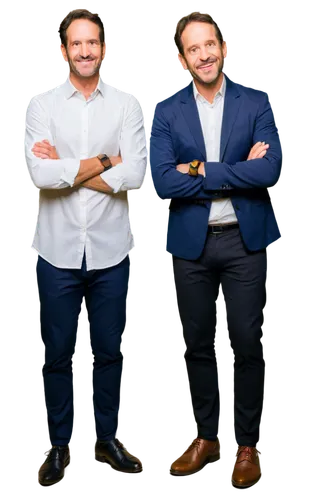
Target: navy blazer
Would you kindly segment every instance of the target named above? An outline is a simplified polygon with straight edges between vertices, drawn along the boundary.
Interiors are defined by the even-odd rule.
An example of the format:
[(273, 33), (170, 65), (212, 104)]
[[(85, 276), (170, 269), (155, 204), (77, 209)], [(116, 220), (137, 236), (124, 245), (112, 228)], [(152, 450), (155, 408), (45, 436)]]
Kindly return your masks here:
[[(267, 188), (274, 185), (279, 179), (282, 161), (282, 154), (278, 133), (267, 94), (234, 83), (226, 76), (226, 90), (223, 117), (219, 162), (206, 162), (206, 154), (204, 140), (192, 84), (157, 105), (153, 122), (150, 146), (150, 156), (152, 176), (156, 191), (162, 199), (171, 198), (168, 231), (167, 250), (175, 256), (191, 260), (199, 258), (203, 250), (207, 234), (207, 229), (211, 200), (223, 197), (230, 197), (239, 223), (241, 235), (248, 250), (255, 251), (266, 247), (280, 236)], [(195, 159), (205, 162), (205, 177), (200, 175), (194, 177), (176, 171), (177, 164), (187, 163)], [(246, 160), (253, 145), (259, 141), (265, 141), (270, 147), (262, 159)]]

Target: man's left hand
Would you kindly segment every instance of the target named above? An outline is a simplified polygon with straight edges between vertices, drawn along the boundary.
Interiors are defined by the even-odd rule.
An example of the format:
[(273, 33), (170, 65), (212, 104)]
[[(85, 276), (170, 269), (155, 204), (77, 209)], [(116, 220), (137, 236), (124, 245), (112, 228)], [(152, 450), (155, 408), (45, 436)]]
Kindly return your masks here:
[(177, 165), (176, 169), (180, 172), (184, 174), (188, 174), (189, 170), (189, 165), (188, 163), (186, 164), (181, 164)]
[(44, 159), (59, 159), (55, 146), (52, 146), (47, 139), (46, 139), (41, 142), (39, 142), (35, 143), (32, 149), (33, 154), (37, 157)]

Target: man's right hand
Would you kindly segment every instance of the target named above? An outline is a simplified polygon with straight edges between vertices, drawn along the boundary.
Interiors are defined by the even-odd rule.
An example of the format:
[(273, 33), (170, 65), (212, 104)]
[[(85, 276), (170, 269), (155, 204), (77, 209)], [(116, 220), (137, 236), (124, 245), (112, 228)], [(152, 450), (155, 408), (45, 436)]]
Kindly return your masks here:
[(261, 158), (265, 155), (268, 148), (269, 148), (269, 144), (265, 144), (265, 142), (257, 142), (251, 149), (247, 159), (248, 160), (256, 159)]

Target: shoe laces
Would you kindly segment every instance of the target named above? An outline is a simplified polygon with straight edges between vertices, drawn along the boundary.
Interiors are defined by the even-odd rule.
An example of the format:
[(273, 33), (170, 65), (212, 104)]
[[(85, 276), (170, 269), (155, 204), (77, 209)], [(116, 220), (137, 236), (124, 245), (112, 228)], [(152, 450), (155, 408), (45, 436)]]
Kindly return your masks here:
[(184, 452), (182, 453), (187, 453), (187, 452), (192, 450), (194, 448), (199, 448), (200, 446), (200, 439), (198, 438), (193, 438), (186, 446)]
[(249, 458), (250, 456), (255, 454), (255, 448), (251, 446), (237, 446), (235, 453), (235, 459), (237, 459), (240, 455), (242, 453), (246, 453), (245, 458)]

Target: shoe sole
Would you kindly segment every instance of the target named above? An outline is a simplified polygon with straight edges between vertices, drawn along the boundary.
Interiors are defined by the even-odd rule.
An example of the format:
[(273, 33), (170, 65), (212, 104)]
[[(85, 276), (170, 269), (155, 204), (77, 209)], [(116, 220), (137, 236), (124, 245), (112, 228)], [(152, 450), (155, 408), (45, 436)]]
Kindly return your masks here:
[(200, 467), (200, 468), (190, 471), (182, 472), (171, 469), (170, 470), (170, 474), (174, 476), (185, 476), (193, 474), (198, 472), (204, 468), (207, 464), (215, 462), (219, 460), (220, 458), (220, 453), (217, 453), (219, 454), (209, 457)]
[(253, 483), (245, 485), (241, 485), (236, 482), (235, 483), (232, 479), (232, 483), (233, 487), (237, 488), (238, 489), (245, 489), (250, 487), (254, 485), (260, 480), (261, 476), (261, 473), (260, 475)]
[(37, 484), (42, 488), (52, 488), (63, 482), (65, 480), (68, 469), (70, 466), (72, 462), (72, 455), (71, 455), (66, 459), (65, 466), (65, 471), (63, 477), (62, 477), (56, 481), (51, 483), (50, 482), (44, 483), (41, 481), (40, 483), (37, 479)]
[(138, 473), (142, 472), (143, 468), (141, 467), (140, 469), (134, 470), (125, 470), (118, 467), (114, 465), (104, 456), (95, 455), (95, 460), (100, 462), (109, 464), (113, 469), (119, 471), (119, 472), (130, 473)]

